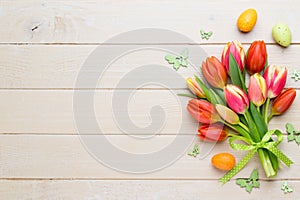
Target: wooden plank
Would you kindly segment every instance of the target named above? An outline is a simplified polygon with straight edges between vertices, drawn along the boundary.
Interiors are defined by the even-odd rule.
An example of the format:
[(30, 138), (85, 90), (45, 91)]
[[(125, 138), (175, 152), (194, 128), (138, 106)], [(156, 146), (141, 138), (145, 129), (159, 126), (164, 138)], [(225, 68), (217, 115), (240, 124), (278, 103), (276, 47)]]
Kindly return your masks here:
[[(257, 0), (249, 2), (236, 0), (226, 1), (200, 1), (196, 0), (188, 1), (172, 1), (170, 0), (141, 2), (137, 0), (124, 2), (116, 1), (84, 1), (80, 0), (74, 1), (43, 1), (39, 0), (15, 1), (3, 0), (1, 3), (1, 14), (2, 18), (0, 25), (2, 28), (0, 32), (0, 42), (5, 43), (101, 43), (118, 34), (140, 28), (155, 28), (168, 29), (185, 35), (198, 43), (223, 43), (228, 40), (235, 39), (245, 42), (250, 42), (255, 39), (263, 39), (269, 42), (273, 42), (271, 35), (272, 26), (281, 21), (289, 25), (293, 34), (293, 42), (299, 43), (300, 39), (299, 28), (297, 19), (299, 19), (299, 6), (292, 0), (285, 1), (284, 4), (280, 1), (264, 2)], [(243, 34), (238, 31), (236, 25), (236, 21), (241, 12), (250, 7), (256, 8), (258, 12), (258, 19), (256, 27), (251, 33)], [(200, 29), (215, 32), (209, 41), (201, 40), (200, 33)], [(145, 39), (132, 38), (127, 41), (138, 43), (145, 42)], [(169, 43), (179, 42), (169, 39), (164, 42)], [(149, 38), (154, 42), (159, 40), (156, 38)]]
[[(65, 45), (55, 46), (51, 45), (47, 46), (42, 45), (26, 46), (5, 45), (0, 47), (0, 53), (2, 57), (0, 61), (0, 88), (86, 88), (89, 86), (83, 85), (75, 85), (76, 80), (78, 73), (85, 61), (97, 46), (71, 46)], [(123, 82), (119, 88), (133, 88), (140, 87), (133, 82), (148, 79), (152, 80), (157, 76), (164, 80), (168, 80), (167, 85), (170, 88), (185, 88), (186, 86), (184, 79), (198, 73), (202, 61), (209, 55), (214, 55), (220, 58), (224, 45), (207, 45), (202, 46), (196, 45), (177, 45), (161, 46), (157, 45), (153, 50), (146, 49), (136, 51), (117, 59), (108, 67), (99, 79), (98, 84), (92, 87), (103, 88), (115, 88), (120, 80), (124, 80), (124, 78), (127, 74), (140, 67), (146, 65), (153, 67), (161, 65), (163, 67), (150, 73), (145, 70), (138, 76), (130, 77), (130, 81)], [(280, 47), (275, 45), (268, 45), (269, 63), (274, 64), (287, 66), (289, 70), (289, 77), (290, 77), (293, 69), (300, 71), (300, 59), (295, 52), (300, 52), (300, 45), (293, 45), (286, 49)], [(160, 50), (159, 48), (175, 49), (175, 52), (180, 53), (183, 49), (188, 48), (190, 52), (191, 64), (189, 68), (181, 68), (178, 72), (182, 79), (171, 74), (173, 68), (164, 60), (164, 56), (169, 53)], [(86, 80), (98, 78), (100, 72), (107, 64), (102, 62), (103, 58), (112, 57), (116, 49), (125, 48), (121, 45), (103, 45), (104, 53), (100, 54), (96, 64), (86, 71)], [(292, 79), (287, 78), (287, 87), (294, 87), (299, 88), (299, 84)], [(147, 48), (149, 45), (142, 46), (138, 45), (128, 45), (135, 48)], [(162, 86), (153, 85), (149, 88), (157, 88)], [(199, 53), (202, 47), (204, 54)], [(166, 71), (170, 68), (171, 72)], [(244, 47), (248, 48), (249, 44)]]
[[(182, 152), (183, 156), (173, 164), (160, 170), (150, 173), (136, 174), (120, 172), (109, 168), (101, 164), (89, 154), (87, 150), (82, 144), (78, 136), (71, 135), (65, 136), (11, 135), (0, 135), (1, 158), (0, 177), (3, 178), (56, 179), (129, 179), (191, 179), (195, 180), (206, 179), (217, 179), (223, 176), (224, 172), (216, 169), (212, 166), (210, 160), (213, 155), (220, 152), (229, 152), (235, 155), (238, 162), (247, 152), (232, 150), (227, 142), (220, 143), (216, 145), (203, 143), (196, 138), (195, 143), (199, 144), (201, 158), (198, 159), (187, 155), (187, 152)], [(130, 153), (147, 154), (159, 151), (169, 144), (176, 136), (156, 136), (147, 140), (142, 140), (126, 136), (90, 136), (95, 141), (101, 141), (105, 137), (115, 146)], [(290, 168), (283, 166), (275, 180), (284, 179), (300, 179), (300, 174), (299, 170), (300, 164), (300, 155), (298, 145), (294, 143), (288, 143), (285, 137), (279, 148), (295, 162)], [(235, 177), (247, 177), (253, 169), (259, 168), (260, 178), (265, 178), (259, 159), (255, 156), (247, 166)], [(99, 150), (105, 154), (108, 154), (113, 159), (110, 150), (99, 146)], [(173, 157), (179, 155), (173, 151), (167, 155)], [(188, 136), (177, 136), (183, 140)], [(193, 144), (191, 144), (187, 149), (192, 149)], [(158, 161), (154, 157), (151, 162)], [(145, 162), (143, 158), (140, 162)], [(119, 169), (123, 170), (122, 165)], [(132, 165), (139, 165), (137, 163)]]
[[(227, 196), (234, 200), (248, 199), (250, 196), (244, 189), (239, 188), (232, 182), (222, 186), (216, 181), (206, 181), (202, 180), (192, 181), (188, 180), (172, 181), (142, 181), (118, 180), (114, 181), (88, 180), (79, 181), (75, 180), (71, 181), (67, 180), (51, 180), (47, 181), (43, 180), (18, 181), (6, 180), (0, 180), (0, 195), (2, 199), (9, 199), (13, 200), (24, 199), (108, 199), (139, 199), (143, 200), (158, 199), (170, 199), (174, 200), (189, 199), (218, 199), (222, 196)], [(285, 194), (280, 189), (284, 181), (260, 181), (260, 189), (253, 189), (251, 195), (251, 199), (300, 199), (299, 193), (300, 183), (299, 181), (288, 181), (288, 183), (294, 190), (294, 192), (289, 194)], [(232, 191), (234, 188), (234, 195)]]
[[(141, 127), (139, 134), (153, 134), (153, 132), (143, 128), (151, 124), (160, 129), (157, 130), (159, 134), (178, 134), (180, 126), (190, 131), (185, 134), (195, 134), (197, 125), (196, 121), (191, 118), (185, 108), (186, 104), (189, 99), (185, 97), (178, 97), (176, 93), (186, 93), (186, 91), (176, 90), (175, 94), (166, 90), (119, 90), (117, 94), (126, 95), (129, 93), (133, 95), (130, 99), (123, 98), (114, 103), (125, 106), (121, 108), (112, 104), (113, 95), (117, 92), (109, 89), (102, 91), (96, 91), (94, 101), (95, 115), (103, 134), (123, 134), (122, 128), (127, 127), (126, 124), (119, 127), (118, 124), (123, 123), (128, 123), (129, 118), (136, 126)], [(0, 90), (0, 97), (2, 104), (0, 104), (1, 115), (0, 124), (0, 133), (45, 134), (77, 134), (74, 120), (73, 97), (73, 91), (65, 90)], [(289, 122), (295, 124), (296, 128), (300, 128), (298, 121), (300, 121), (298, 109), (299, 105), (299, 92), (294, 103), (284, 116), (274, 117), (270, 123), (270, 129), (278, 129), (285, 130), (285, 123)], [(82, 115), (87, 117), (82, 121), (88, 124), (92, 120), (88, 113), (88, 108), (86, 105), (82, 111)], [(165, 113), (158, 111), (151, 114), (151, 109), (157, 105), (161, 106)], [(161, 116), (165, 114), (165, 123), (161, 126)], [(90, 133), (94, 133), (98, 134), (100, 132), (91, 130)], [(126, 131), (131, 135), (135, 131)], [(119, 114), (116, 119), (114, 112)], [(182, 116), (186, 118), (182, 122)], [(182, 103), (177, 102), (182, 100)]]

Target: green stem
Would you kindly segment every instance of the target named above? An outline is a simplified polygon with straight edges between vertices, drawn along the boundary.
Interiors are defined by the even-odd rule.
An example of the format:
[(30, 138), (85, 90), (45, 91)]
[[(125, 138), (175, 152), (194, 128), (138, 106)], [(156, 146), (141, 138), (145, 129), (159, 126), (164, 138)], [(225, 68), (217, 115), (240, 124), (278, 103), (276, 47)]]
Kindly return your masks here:
[(274, 115), (271, 113), (268, 117), (268, 122), (271, 120)]
[(250, 140), (252, 140), (249, 134), (249, 131), (247, 131), (242, 128), (238, 126), (235, 127), (234, 125), (230, 124), (225, 121), (221, 120), (220, 122), (224, 124), (238, 133), (246, 138)]
[(260, 106), (257, 106), (257, 109), (258, 113), (262, 113), (260, 111)]
[(244, 129), (248, 132), (249, 132), (249, 128), (246, 126), (241, 122), (239, 122), (238, 125)]
[(265, 110), (265, 118), (264, 118), (266, 123), (268, 123), (268, 118), (269, 110), (270, 98), (267, 98)]
[(262, 149), (258, 149), (258, 154), (262, 163), (265, 173), (267, 177), (272, 177), (276, 175), (276, 172), (275, 172), (269, 156), (266, 151)]

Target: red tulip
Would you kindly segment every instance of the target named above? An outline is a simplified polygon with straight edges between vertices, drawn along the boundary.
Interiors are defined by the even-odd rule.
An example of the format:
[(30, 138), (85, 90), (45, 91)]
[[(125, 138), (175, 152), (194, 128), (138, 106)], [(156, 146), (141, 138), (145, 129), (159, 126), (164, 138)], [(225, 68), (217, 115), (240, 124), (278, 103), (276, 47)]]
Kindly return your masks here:
[(234, 111), (239, 114), (244, 114), (246, 110), (247, 110), (249, 106), (249, 102), (248, 98), (246, 94), (242, 89), (235, 85), (231, 84), (230, 84), (226, 86), (224, 90), (224, 95), (227, 103), (230, 108)]
[(202, 63), (202, 71), (205, 78), (208, 82), (208, 83), (214, 87), (223, 89), (226, 84), (227, 78), (226, 70), (222, 64), (216, 57), (212, 56), (213, 57), (208, 57), (205, 62)]
[(190, 114), (199, 122), (206, 124), (214, 123), (219, 121), (220, 119), (220, 117), (212, 104), (204, 100), (194, 99), (193, 99), (188, 102), (187, 108)]
[(230, 54), (231, 52), (236, 61), (241, 71), (245, 70), (244, 69), (246, 59), (246, 55), (245, 54), (244, 49), (241, 44), (241, 43), (236, 41), (232, 41), (232, 42), (227, 43), (223, 51), (222, 58), (222, 62), (226, 69), (228, 74), (229, 74), (230, 69), (229, 62), (230, 56)]
[(293, 102), (296, 96), (296, 92), (294, 89), (290, 88), (283, 92), (278, 96), (277, 96), (273, 102), (271, 110), (271, 115), (279, 115), (283, 114), (286, 110), (288, 110), (291, 105)]
[(223, 124), (219, 123), (214, 123), (216, 124), (204, 124), (199, 126), (198, 131), (199, 134), (198, 135), (202, 140), (210, 142), (214, 142), (221, 141), (225, 139), (226, 139), (227, 135), (227, 130)]
[(270, 65), (266, 70), (263, 76), (266, 81), (266, 83), (268, 90), (268, 96), (269, 98), (273, 98), (279, 95), (282, 91), (285, 85), (287, 77), (287, 69), (284, 67), (277, 66), (273, 65)]
[(187, 78), (186, 81), (188, 87), (191, 92), (195, 95), (200, 98), (205, 98), (205, 95), (198, 83), (197, 83), (195, 79), (191, 78)]
[(250, 101), (254, 103), (253, 104), (257, 106), (261, 106), (266, 101), (267, 95), (267, 88), (265, 79), (258, 73), (256, 73), (250, 77), (250, 81), (248, 91), (248, 96)]
[(246, 65), (247, 70), (250, 74), (259, 73), (263, 70), (266, 64), (267, 60), (267, 55), (266, 46), (264, 42), (265, 41), (254, 41), (249, 48), (248, 51)]

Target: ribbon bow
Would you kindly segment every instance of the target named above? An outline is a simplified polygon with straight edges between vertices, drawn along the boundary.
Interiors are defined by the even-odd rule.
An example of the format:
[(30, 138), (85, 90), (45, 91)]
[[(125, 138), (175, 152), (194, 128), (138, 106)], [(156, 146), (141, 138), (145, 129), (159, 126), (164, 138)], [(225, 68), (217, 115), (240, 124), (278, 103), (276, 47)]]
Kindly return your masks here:
[[(289, 167), (293, 162), (277, 148), (278, 144), (282, 143), (283, 137), (282, 133), (278, 130), (271, 130), (266, 133), (260, 142), (256, 143), (251, 140), (248, 139), (241, 136), (232, 136), (229, 140), (230, 146), (234, 149), (236, 150), (249, 151), (247, 155), (231, 170), (224, 175), (220, 180), (224, 186), (225, 182), (226, 183), (233, 177), (242, 169), (246, 166), (246, 165), (251, 159), (257, 151), (258, 149), (263, 148), (268, 150), (271, 152), (279, 159)], [(249, 145), (233, 143), (238, 140), (240, 140), (244, 142)], [(273, 134), (277, 136), (277, 141), (273, 141), (272, 142), (271, 137)]]

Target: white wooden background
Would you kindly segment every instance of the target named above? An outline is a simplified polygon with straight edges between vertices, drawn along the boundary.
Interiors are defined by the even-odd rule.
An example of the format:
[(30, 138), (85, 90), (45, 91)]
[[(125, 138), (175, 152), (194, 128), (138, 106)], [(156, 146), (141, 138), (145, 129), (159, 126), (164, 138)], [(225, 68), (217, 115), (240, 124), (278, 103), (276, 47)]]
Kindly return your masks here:
[[(218, 199), (226, 197), (232, 199), (300, 199), (300, 156), (299, 147), (294, 143), (283, 142), (280, 147), (296, 162), (290, 169), (284, 167), (276, 178), (271, 180), (265, 178), (257, 157), (236, 177), (247, 177), (253, 168), (259, 168), (261, 176), (261, 188), (250, 195), (240, 188), (232, 181), (222, 187), (218, 180), (224, 173), (214, 169), (210, 163), (210, 157), (215, 153), (222, 151), (232, 152), (239, 160), (245, 153), (232, 151), (226, 142), (218, 145), (209, 156), (202, 161), (186, 155), (171, 166), (155, 173), (134, 175), (116, 172), (100, 164), (90, 156), (81, 144), (77, 135), (73, 118), (72, 97), (74, 89), (86, 89), (73, 87), (78, 71), (89, 54), (100, 44), (111, 37), (120, 33), (140, 28), (164, 28), (179, 32), (191, 38), (196, 42), (190, 46), (201, 46), (208, 54), (219, 56), (225, 43), (232, 40), (239, 40), (247, 45), (257, 38), (267, 41), (270, 62), (286, 66), (290, 69), (300, 69), (300, 30), (299, 26), (300, 14), (300, 3), (295, 0), (252, 1), (248, 0), (210, 1), (194, 0), (178, 1), (168, 0), (160, 1), (78, 0), (67, 1), (33, 0), (0, 0), (0, 112), (0, 199)], [(174, 125), (178, 120), (174, 113), (181, 111), (170, 91), (156, 88), (148, 88), (140, 91), (131, 104), (131, 117), (140, 126), (144, 126), (152, 122), (147, 117), (152, 104), (160, 104), (163, 98), (167, 113), (171, 113), (161, 134), (146, 142), (140, 142), (121, 134), (111, 118), (111, 111), (107, 101), (120, 77), (134, 66), (148, 62), (150, 57), (154, 63), (165, 64), (163, 56), (150, 51), (147, 58), (137, 55), (115, 62), (104, 77), (103, 84), (97, 88), (95, 108), (102, 114), (97, 116), (99, 121), (105, 122), (104, 130), (111, 142), (123, 149), (149, 152), (163, 147), (175, 137)], [(276, 46), (271, 37), (271, 30), (273, 25), (281, 21), (289, 25), (293, 34), (292, 45), (286, 49)], [(246, 35), (237, 31), (236, 20), (240, 12), (252, 6), (258, 11), (258, 21), (254, 30)], [(292, 109), (282, 117), (272, 120), (270, 127), (284, 129), (285, 122), (292, 122), (299, 129), (300, 102), (298, 96)], [(295, 189), (295, 193), (284, 195), (280, 188), (285, 179)], [(199, 29), (211, 30), (215, 33), (209, 41), (201, 40)], [(298, 89), (300, 84), (288, 78), (288, 86)], [(195, 121), (185, 122), (188, 126), (196, 126)], [(182, 70), (183, 76), (193, 76), (189, 72)], [(183, 90), (185, 87), (183, 82), (181, 87), (173, 89)], [(104, 44), (108, 45), (123, 45), (121, 44)]]

